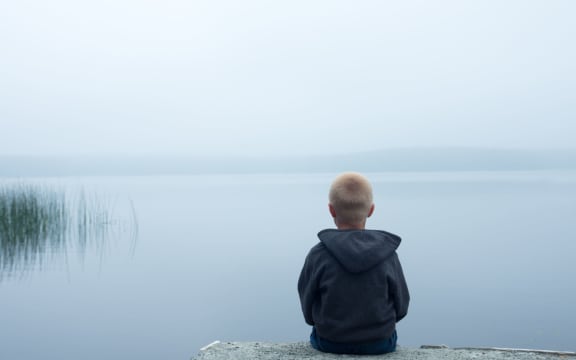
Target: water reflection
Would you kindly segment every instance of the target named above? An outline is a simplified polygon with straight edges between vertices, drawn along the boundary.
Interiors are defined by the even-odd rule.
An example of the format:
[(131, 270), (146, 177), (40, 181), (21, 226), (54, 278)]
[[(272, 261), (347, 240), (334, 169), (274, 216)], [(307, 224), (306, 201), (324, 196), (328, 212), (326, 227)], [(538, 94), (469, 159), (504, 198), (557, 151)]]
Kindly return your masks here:
[(0, 281), (8, 277), (21, 276), (34, 269), (39, 269), (48, 262), (59, 256), (67, 257), (69, 253), (76, 253), (82, 260), (88, 251), (96, 250), (102, 254), (107, 245), (121, 236), (130, 240), (131, 250), (133, 252), (138, 233), (138, 226), (135, 211), (131, 201), (126, 211), (116, 212), (118, 204), (110, 198), (99, 194), (86, 192), (83, 188), (72, 190), (53, 185), (45, 185), (17, 183), (15, 184), (0, 184)]

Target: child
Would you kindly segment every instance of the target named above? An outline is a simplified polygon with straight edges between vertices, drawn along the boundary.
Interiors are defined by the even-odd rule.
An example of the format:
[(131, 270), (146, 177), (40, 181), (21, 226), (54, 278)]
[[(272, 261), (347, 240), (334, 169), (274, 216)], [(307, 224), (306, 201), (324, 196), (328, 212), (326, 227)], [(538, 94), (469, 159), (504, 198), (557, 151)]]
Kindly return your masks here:
[(305, 321), (313, 326), (309, 341), (315, 349), (325, 352), (345, 354), (381, 354), (395, 351), (397, 338), (395, 324), (406, 316), (409, 303), (409, 292), (396, 251), (401, 241), (400, 237), (384, 231), (365, 229), (366, 219), (371, 216), (374, 210), (371, 185), (365, 177), (356, 173), (344, 173), (335, 178), (331, 186), (329, 196), (329, 210), (337, 229), (327, 229), (318, 233), (320, 242), (311, 249), (305, 261), (298, 283), (298, 290)]

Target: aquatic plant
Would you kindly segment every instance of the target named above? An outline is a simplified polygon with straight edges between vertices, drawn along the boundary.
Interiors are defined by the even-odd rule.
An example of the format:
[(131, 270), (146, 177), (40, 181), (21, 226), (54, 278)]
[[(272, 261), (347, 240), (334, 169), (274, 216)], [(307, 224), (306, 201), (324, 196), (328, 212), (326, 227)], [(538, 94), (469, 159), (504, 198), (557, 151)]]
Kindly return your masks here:
[(103, 249), (113, 236), (113, 232), (128, 230), (129, 235), (134, 241), (137, 236), (137, 224), (134, 207), (130, 207), (132, 212), (128, 220), (114, 216), (113, 205), (108, 198), (92, 193), (88, 194), (82, 189), (74, 194), (62, 187), (36, 184), (14, 183), (0, 185), (0, 281), (5, 276), (23, 274), (25, 270), (41, 266), (47, 260), (58, 255), (66, 255), (71, 250), (81, 257), (85, 255), (88, 248)]

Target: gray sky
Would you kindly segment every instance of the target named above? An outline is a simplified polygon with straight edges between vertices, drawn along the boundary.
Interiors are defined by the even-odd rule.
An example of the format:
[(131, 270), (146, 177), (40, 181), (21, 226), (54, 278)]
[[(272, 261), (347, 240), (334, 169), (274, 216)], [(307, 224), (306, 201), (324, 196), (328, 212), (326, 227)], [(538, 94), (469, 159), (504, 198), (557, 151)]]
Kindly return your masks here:
[(576, 0), (396, 1), (339, 1), (117, 0), (84, 1), (72, 0), (19, 0), (0, 3), (0, 154), (149, 154), (323, 154), (393, 147), (434, 146), (532, 147), (572, 147), (576, 138)]

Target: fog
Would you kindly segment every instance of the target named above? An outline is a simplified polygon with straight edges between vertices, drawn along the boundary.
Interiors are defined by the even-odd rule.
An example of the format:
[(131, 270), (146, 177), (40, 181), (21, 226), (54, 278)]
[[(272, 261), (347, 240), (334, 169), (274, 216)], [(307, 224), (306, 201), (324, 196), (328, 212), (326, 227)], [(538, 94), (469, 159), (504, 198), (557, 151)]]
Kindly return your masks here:
[(572, 44), (576, 34), (574, 1), (417, 1), (390, 2), (304, 1), (279, 2), (261, 1), (146, 1), (122, 0), (91, 2), (29, 0), (0, 4), (0, 155), (151, 154), (176, 155), (292, 155), (329, 154), (402, 147), (572, 148), (576, 131), (574, 103), (576, 95), (576, 50)]

